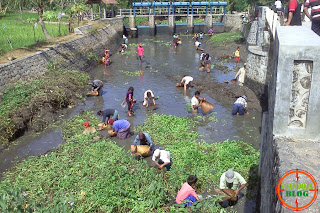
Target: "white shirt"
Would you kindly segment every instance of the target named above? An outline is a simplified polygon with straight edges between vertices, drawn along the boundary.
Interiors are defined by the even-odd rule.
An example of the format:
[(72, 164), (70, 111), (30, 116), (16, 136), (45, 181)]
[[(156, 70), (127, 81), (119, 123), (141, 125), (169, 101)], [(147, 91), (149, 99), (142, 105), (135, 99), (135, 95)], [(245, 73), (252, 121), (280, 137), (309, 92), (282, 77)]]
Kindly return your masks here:
[[(196, 105), (199, 105), (200, 101), (199, 103), (199, 99), (194, 96), (193, 96), (191, 100), (191, 104), (192, 106)], [(192, 108), (193, 108), (194, 107), (192, 107)]]
[(150, 92), (151, 93), (151, 97), (149, 98), (154, 98), (154, 95), (152, 91), (151, 90), (147, 90), (146, 92), (145, 90), (144, 96), (144, 100), (143, 105), (147, 105), (148, 101), (149, 97), (148, 99), (147, 93)]
[(236, 79), (239, 75), (239, 81), (240, 83), (244, 83), (245, 75), (245, 71), (246, 71), (244, 67), (240, 68), (235, 77)]
[(189, 76), (185, 76), (183, 79), (184, 83), (187, 84), (189, 84), (192, 80), (193, 82), (193, 77)]
[(150, 90), (146, 90), (148, 91), (145, 91), (144, 95), (144, 99), (148, 99), (147, 93), (150, 92), (151, 93), (151, 97), (149, 98), (154, 98), (154, 95), (152, 91)]
[(276, 0), (274, 4), (277, 9), (281, 9), (282, 5), (281, 1), (279, 0), (277, 0), (277, 2)]
[(203, 56), (205, 53), (201, 53), (200, 58), (200, 62), (202, 60)]
[[(159, 159), (163, 161), (165, 163), (170, 163), (170, 152), (165, 150), (160, 150), (160, 154)], [(156, 161), (157, 156), (155, 156), (155, 153), (152, 157), (152, 160), (155, 161)]]
[(199, 47), (201, 43), (198, 41), (196, 41), (195, 44), (196, 47)]

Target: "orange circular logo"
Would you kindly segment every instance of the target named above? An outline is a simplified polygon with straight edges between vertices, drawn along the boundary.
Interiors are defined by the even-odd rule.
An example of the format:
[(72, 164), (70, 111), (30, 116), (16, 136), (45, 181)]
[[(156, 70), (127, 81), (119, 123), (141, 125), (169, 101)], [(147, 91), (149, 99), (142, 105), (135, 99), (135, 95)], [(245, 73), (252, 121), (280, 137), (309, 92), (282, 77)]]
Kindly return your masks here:
[(315, 201), (317, 197), (318, 193), (318, 187), (317, 183), (315, 179), (311, 174), (304, 170), (299, 169), (295, 169), (287, 172), (282, 175), (279, 180), (276, 187), (276, 193), (279, 200), (284, 207), (290, 210), (297, 211), (301, 211), (306, 209), (310, 207)]

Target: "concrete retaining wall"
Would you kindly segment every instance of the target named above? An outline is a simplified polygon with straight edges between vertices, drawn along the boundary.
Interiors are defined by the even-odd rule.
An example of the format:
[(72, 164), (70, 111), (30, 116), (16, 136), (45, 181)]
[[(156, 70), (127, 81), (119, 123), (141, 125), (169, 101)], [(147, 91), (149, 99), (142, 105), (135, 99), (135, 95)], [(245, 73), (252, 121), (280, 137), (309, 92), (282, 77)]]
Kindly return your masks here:
[(20, 58), (8, 63), (0, 65), (0, 89), (4, 89), (4, 86), (9, 83), (15, 83), (21, 80), (26, 80), (41, 76), (48, 69), (48, 65), (54, 65), (58, 68), (86, 70), (95, 64), (96, 64), (95, 60), (89, 57), (91, 55), (96, 55), (100, 57), (103, 55), (103, 49), (106, 48), (113, 49), (118, 48), (118, 39), (121, 40), (121, 35), (123, 31), (123, 18), (114, 18), (107, 26), (91, 34), (65, 42), (24, 57)]
[(235, 31), (239, 31), (241, 27), (242, 23), (242, 20), (241, 15), (244, 15), (241, 13), (237, 13), (239, 14), (226, 14), (223, 18), (223, 22), (225, 26), (225, 31), (229, 32), (230, 31), (234, 32)]

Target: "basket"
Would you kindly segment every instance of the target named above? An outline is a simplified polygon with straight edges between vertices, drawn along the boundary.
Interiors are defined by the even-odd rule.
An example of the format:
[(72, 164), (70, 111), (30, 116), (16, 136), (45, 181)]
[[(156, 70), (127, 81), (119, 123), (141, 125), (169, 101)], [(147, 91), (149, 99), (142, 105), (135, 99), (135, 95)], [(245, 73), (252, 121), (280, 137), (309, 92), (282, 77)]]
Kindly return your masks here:
[(207, 101), (203, 101), (201, 106), (202, 110), (202, 111), (204, 114), (209, 112), (210, 111), (214, 108), (214, 105)]
[(116, 136), (116, 133), (112, 130), (108, 130), (108, 134), (112, 137)]
[(106, 125), (103, 123), (99, 123), (98, 126), (103, 128), (101, 129), (103, 130), (107, 130), (111, 129), (111, 125), (110, 124), (106, 124)]
[(231, 82), (232, 84), (237, 85), (237, 79), (232, 79)]
[[(150, 149), (149, 149), (150, 147), (146, 145), (137, 145), (136, 148), (136, 152), (135, 154), (140, 156), (145, 157), (151, 156), (152, 153)], [(131, 152), (134, 152), (135, 150), (134, 145), (131, 145)]]
[(237, 197), (235, 197), (235, 191), (231, 189), (225, 189), (228, 193), (234, 195), (228, 200), (233, 201), (237, 201)]
[(187, 112), (191, 112), (192, 110), (192, 108), (191, 103), (187, 103), (186, 106), (187, 104)]
[(98, 92), (99, 91), (96, 90), (92, 91), (88, 93), (87, 92), (87, 96), (98, 96)]

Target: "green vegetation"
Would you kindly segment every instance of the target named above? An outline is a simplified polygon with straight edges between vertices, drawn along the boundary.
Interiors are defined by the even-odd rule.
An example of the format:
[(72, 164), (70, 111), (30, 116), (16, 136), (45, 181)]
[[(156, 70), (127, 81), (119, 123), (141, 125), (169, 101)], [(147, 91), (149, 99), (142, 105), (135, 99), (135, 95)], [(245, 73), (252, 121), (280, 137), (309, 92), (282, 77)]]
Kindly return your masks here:
[(143, 25), (148, 25), (148, 19), (149, 21), (148, 17), (136, 17), (136, 18), (135, 22), (136, 26)]
[(243, 42), (243, 37), (241, 33), (242, 32), (224, 32), (226, 33), (213, 34), (215, 35), (211, 36), (210, 41), (211, 44), (217, 46), (228, 44), (234, 42), (236, 43)]
[[(156, 143), (161, 145), (171, 152), (173, 162), (172, 169), (167, 172), (162, 172), (154, 168), (150, 168), (144, 160), (136, 161), (124, 149), (108, 139), (102, 138), (96, 133), (83, 136), (83, 122), (89, 121), (92, 126), (96, 126), (99, 121), (91, 112), (85, 112), (66, 122), (63, 128), (65, 143), (59, 146), (56, 150), (44, 155), (27, 159), (5, 174), (5, 178), (0, 184), (0, 210), (5, 212), (12, 210), (17, 212), (19, 208), (25, 211), (31, 211), (42, 212), (46, 211), (61, 212), (65, 211), (82, 212), (149, 212), (153, 211), (160, 212), (178, 212), (177, 208), (171, 204), (182, 184), (190, 174), (195, 174), (200, 178), (196, 187), (199, 194), (206, 189), (211, 190), (213, 186), (218, 184), (219, 177), (227, 168), (233, 168), (247, 178), (250, 168), (255, 167), (258, 163), (259, 154), (249, 145), (243, 142), (227, 141), (223, 143), (209, 144), (202, 142), (196, 142), (199, 138), (198, 133), (190, 130), (192, 126), (192, 119), (155, 114), (148, 118), (144, 125), (137, 127), (137, 129), (149, 132)], [(212, 198), (203, 199), (191, 208), (199, 212), (216, 212), (220, 208), (216, 206), (217, 197), (213, 196)], [(250, 178), (255, 175), (251, 174)]]
[[(179, 19), (177, 19), (176, 18), (175, 23), (186, 23), (187, 21), (186, 22), (186, 17), (179, 17)], [(194, 23), (204, 23), (205, 22), (204, 18), (200, 18), (196, 17), (198, 18), (194, 18)]]
[(119, 70), (119, 72), (123, 73), (128, 76), (140, 76), (142, 73), (143, 72), (139, 70), (137, 71), (131, 71)]
[[(22, 13), (22, 20), (19, 13), (8, 13), (0, 18), (0, 55), (12, 49), (9, 44), (7, 39), (9, 39), (14, 49), (22, 47), (29, 46), (35, 44), (35, 40), (38, 41), (42, 41), (46, 40), (42, 30), (40, 24), (36, 24), (38, 17), (36, 13)], [(50, 26), (49, 28), (51, 32), (54, 36), (58, 36), (59, 32), (58, 31), (58, 24), (45, 24), (47, 27)], [(64, 25), (61, 25), (61, 34), (65, 35), (69, 33), (68, 26)], [(33, 24), (35, 22), (36, 26)]]
[[(31, 122), (35, 124), (37, 119), (42, 119), (41, 116), (37, 116), (39, 112), (45, 115), (67, 106), (71, 104), (76, 97), (80, 97), (89, 79), (88, 75), (86, 73), (78, 71), (73, 71), (53, 70), (48, 72), (44, 76), (30, 82), (22, 82), (18, 84), (9, 86), (4, 92), (0, 104), (0, 137), (1, 145), (8, 145), (10, 139), (22, 128), (23, 128)], [(51, 61), (48, 65), (48, 67), (55, 68), (55, 63)]]

